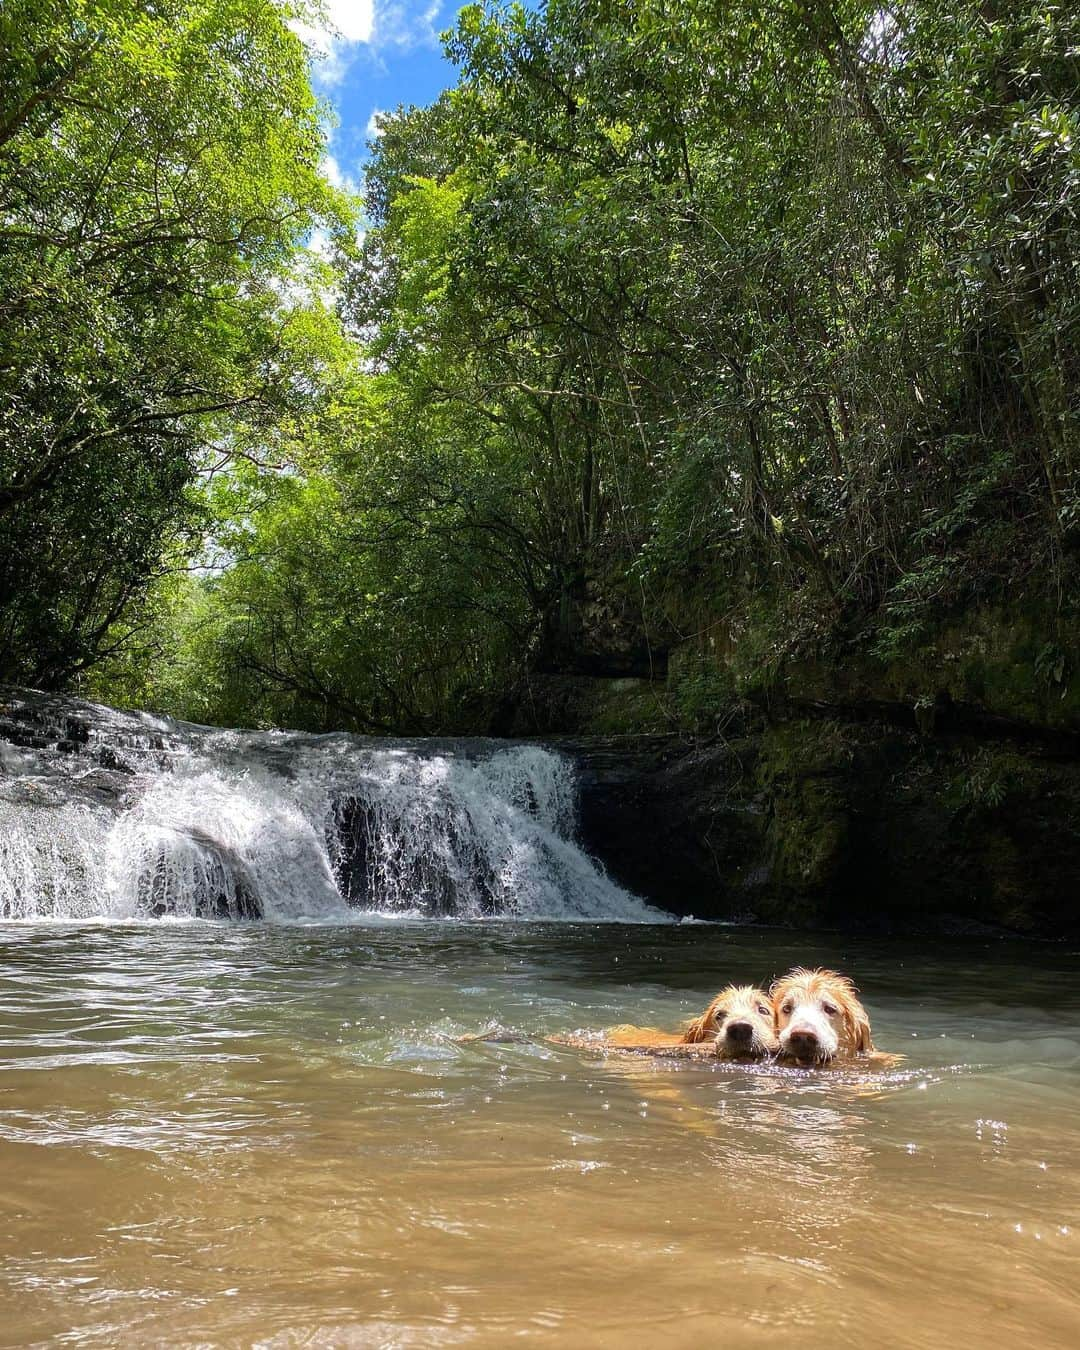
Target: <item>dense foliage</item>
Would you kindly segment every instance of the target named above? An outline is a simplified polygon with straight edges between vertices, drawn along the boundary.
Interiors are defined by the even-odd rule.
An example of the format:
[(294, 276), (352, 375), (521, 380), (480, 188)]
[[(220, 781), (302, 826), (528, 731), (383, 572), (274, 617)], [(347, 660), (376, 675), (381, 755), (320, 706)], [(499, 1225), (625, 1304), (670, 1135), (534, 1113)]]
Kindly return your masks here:
[(464, 10), (451, 45), (463, 78), (437, 109), (406, 115), (388, 130), (371, 177), (378, 222), (358, 289), (382, 359), (410, 384), (488, 415), (516, 450), (534, 549), (549, 581), (540, 627), (559, 658), (588, 656), (591, 589), (598, 584), (610, 609), (614, 575), (635, 580), (622, 596), (661, 646), (682, 628), (768, 604), (786, 644), (868, 632), (883, 652), (912, 639), (945, 603), (1026, 577), (1063, 588), (1078, 520), (1080, 18), (1066, 6), (910, 3), (888, 9), (864, 4), (551, 3), (544, 12)]
[(197, 470), (243, 455), (274, 459), (276, 442), (318, 402), (320, 365), (335, 328), (318, 306), (282, 305), (282, 287), (311, 228), (347, 232), (349, 208), (318, 174), (323, 138), (303, 48), (278, 9), (260, 0), (165, 0), (149, 8), (129, 0), (7, 0), (0, 11), (0, 559), (0, 676), (55, 686), (125, 641), (142, 620), (138, 604), (150, 580), (199, 549), (200, 507), (192, 488)]
[[(146, 640), (166, 657), (147, 684), (145, 656), (109, 667), (101, 686), (202, 717), (428, 730), (478, 724), (530, 668), (647, 674), (688, 634), (758, 632), (764, 654), (855, 644), (886, 658), (916, 642), (953, 606), (1034, 588), (1068, 617), (1080, 518), (1080, 15), (1073, 7), (1008, 0), (908, 0), (890, 7), (846, 1), (550, 0), (543, 10), (467, 6), (447, 41), (460, 81), (434, 105), (385, 117), (366, 180), (367, 237), (336, 294), (359, 351), (323, 357), (319, 399), (298, 379), (252, 381), (260, 344), (281, 338), (249, 277), (272, 265), (326, 202), (313, 178), (285, 174), (314, 136), (294, 50), (285, 38), (261, 53), (288, 66), (274, 106), (197, 99), (206, 125), (184, 125), (185, 146), (150, 153), (156, 110), (182, 90), (119, 43), (108, 64), (115, 143), (93, 114), (96, 157), (75, 152), (85, 113), (78, 102), (41, 103), (51, 134), (16, 134), (5, 179), (0, 262), (20, 307), (1, 340), (35, 360), (3, 363), (4, 481), (27, 482), (26, 447), (79, 442), (95, 453), (31, 505), (0, 613), (24, 635), (21, 568), (35, 579), (31, 602), (54, 628), (19, 639), (37, 653), (70, 620), (52, 615), (48, 589), (63, 573), (96, 576), (78, 548), (98, 547), (116, 573), (91, 610), (114, 632), (121, 573), (141, 577), (162, 536), (155, 509), (189, 479), (200, 419), (174, 416), (195, 401), (252, 405), (230, 435), (265, 459), (266, 404), (304, 417), (286, 474), (233, 466), (206, 498), (228, 566), (204, 580), (171, 581), (151, 596)], [(175, 255), (144, 251), (141, 214), (160, 174), (195, 157), (207, 176), (180, 213), (195, 222)], [(71, 201), (97, 203), (144, 79), (157, 80), (130, 152), (145, 171), (139, 206), (87, 227)], [(281, 160), (260, 153), (247, 170), (259, 189), (192, 150), (212, 130), (227, 145), (243, 142), (254, 107), (275, 127)], [(80, 58), (80, 30), (70, 30), (56, 71), (24, 65), (18, 109)], [(265, 7), (177, 5), (222, 27)], [(133, 455), (88, 494), (104, 446), (120, 441)], [(250, 199), (282, 201), (288, 183), (297, 215), (270, 227)], [(175, 291), (138, 280), (149, 265), (175, 268)], [(226, 254), (220, 248), (250, 227), (261, 241)], [(78, 528), (88, 499), (107, 522)], [(213, 77), (229, 87), (227, 42)]]

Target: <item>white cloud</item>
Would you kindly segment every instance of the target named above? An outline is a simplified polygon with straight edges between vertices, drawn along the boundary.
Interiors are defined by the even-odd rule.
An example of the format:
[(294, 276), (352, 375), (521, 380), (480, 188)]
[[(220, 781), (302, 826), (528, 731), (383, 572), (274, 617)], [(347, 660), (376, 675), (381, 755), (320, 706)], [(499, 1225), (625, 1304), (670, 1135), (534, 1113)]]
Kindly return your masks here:
[(313, 76), (317, 85), (328, 91), (342, 84), (362, 46), (366, 46), (377, 62), (379, 49), (394, 48), (406, 51), (416, 47), (438, 47), (440, 32), (447, 22), (442, 16), (445, 0), (365, 0), (313, 0), (311, 8), (303, 18), (292, 21), (291, 27), (309, 47), (313, 58)]
[(323, 157), (320, 167), (324, 176), (334, 187), (352, 194), (357, 194), (359, 190), (359, 185), (355, 177), (345, 171), (336, 157), (328, 152)]
[(326, 7), (327, 17), (331, 26), (349, 43), (366, 42), (370, 41), (374, 23), (374, 0), (328, 0)]
[(382, 133), (381, 129), (377, 122), (379, 118), (386, 115), (383, 109), (374, 108), (370, 115), (365, 128), (365, 135), (367, 140), (376, 140)]
[(307, 244), (308, 250), (323, 261), (328, 262), (332, 259), (334, 252), (330, 238), (326, 231), (318, 228), (312, 231)]
[(344, 176), (339, 163), (333, 155), (328, 154), (323, 157), (320, 167), (323, 175), (335, 187), (341, 189), (344, 185)]
[(319, 84), (329, 87), (342, 83), (359, 45), (372, 42), (375, 0), (323, 0), (322, 4), (307, 14), (303, 20), (292, 21), (292, 28), (312, 52), (314, 77)]
[(418, 5), (407, 1), (393, 0), (389, 3), (376, 1), (372, 42), (377, 46), (394, 46), (406, 49), (417, 46), (438, 46), (439, 34), (443, 25), (439, 21), (443, 0), (431, 0), (426, 4)]
[(326, 0), (321, 4), (312, 6), (302, 19), (293, 20), (292, 27), (303, 40), (322, 52), (339, 43), (353, 44), (370, 42), (374, 24), (374, 0)]

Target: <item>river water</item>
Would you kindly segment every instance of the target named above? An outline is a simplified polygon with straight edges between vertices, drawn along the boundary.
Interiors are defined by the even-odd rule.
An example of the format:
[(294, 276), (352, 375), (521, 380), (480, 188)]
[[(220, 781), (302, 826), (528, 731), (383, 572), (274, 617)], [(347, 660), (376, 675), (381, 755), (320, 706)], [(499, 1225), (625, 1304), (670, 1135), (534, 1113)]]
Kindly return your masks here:
[[(1080, 1343), (1076, 1226), (1080, 1219), (1080, 1001), (1077, 952), (1061, 947), (848, 939), (719, 927), (378, 919), (319, 926), (182, 922), (0, 924), (0, 1343), (14, 1345), (563, 1346), (1072, 1347)], [(594, 1056), (544, 1043), (543, 1034), (630, 1020), (674, 1027), (731, 978), (765, 980), (796, 962), (837, 964), (861, 984), (880, 1047), (906, 1053), (904, 1066), (878, 1074), (802, 1071)], [(498, 1023), (534, 1040), (460, 1044), (453, 1038)]]

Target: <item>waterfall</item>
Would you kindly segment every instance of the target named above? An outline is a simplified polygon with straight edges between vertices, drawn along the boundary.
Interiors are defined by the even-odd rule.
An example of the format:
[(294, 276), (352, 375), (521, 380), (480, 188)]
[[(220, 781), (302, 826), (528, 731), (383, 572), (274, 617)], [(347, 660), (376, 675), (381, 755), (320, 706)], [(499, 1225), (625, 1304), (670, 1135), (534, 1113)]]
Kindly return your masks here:
[(665, 917), (617, 886), (576, 842), (577, 786), (573, 762), (545, 746), (480, 740), (398, 741), (337, 735), (219, 730), (20, 691), (0, 697), (0, 919), (201, 919), (342, 922), (361, 914), (652, 921)]

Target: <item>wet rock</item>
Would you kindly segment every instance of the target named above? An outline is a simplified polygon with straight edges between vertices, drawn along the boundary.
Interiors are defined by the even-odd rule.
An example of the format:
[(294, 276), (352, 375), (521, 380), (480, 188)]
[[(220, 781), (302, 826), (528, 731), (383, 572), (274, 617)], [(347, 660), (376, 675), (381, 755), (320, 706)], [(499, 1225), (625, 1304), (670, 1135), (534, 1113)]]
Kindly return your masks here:
[(467, 876), (481, 913), (494, 914), (499, 911), (496, 880), (489, 866), (476, 850), (475, 843), (454, 819), (452, 802), (444, 801), (437, 849), (419, 850), (408, 847), (401, 820), (395, 820), (393, 812), (380, 811), (374, 802), (351, 794), (336, 801), (327, 823), (327, 846), (338, 891), (352, 908), (381, 908), (389, 898), (438, 916), (453, 916), (461, 911), (460, 877)]
[(355, 908), (365, 908), (369, 903), (371, 854), (370, 843), (372, 823), (367, 805), (357, 797), (347, 797), (337, 803), (327, 825), (327, 842), (329, 855), (332, 859), (335, 881), (340, 892), (349, 905)]
[(126, 774), (131, 774), (136, 771), (131, 764), (112, 748), (107, 746), (102, 746), (97, 750), (96, 757), (98, 763), (103, 769)]
[(927, 745), (921, 736), (878, 724), (803, 721), (783, 724), (732, 741), (693, 746), (674, 740), (576, 741), (582, 783), (581, 826), (583, 840), (620, 883), (680, 915), (737, 922), (750, 916), (762, 922), (886, 932), (1008, 932), (1043, 937), (1080, 937), (1080, 764), (1037, 746), (956, 738)]

